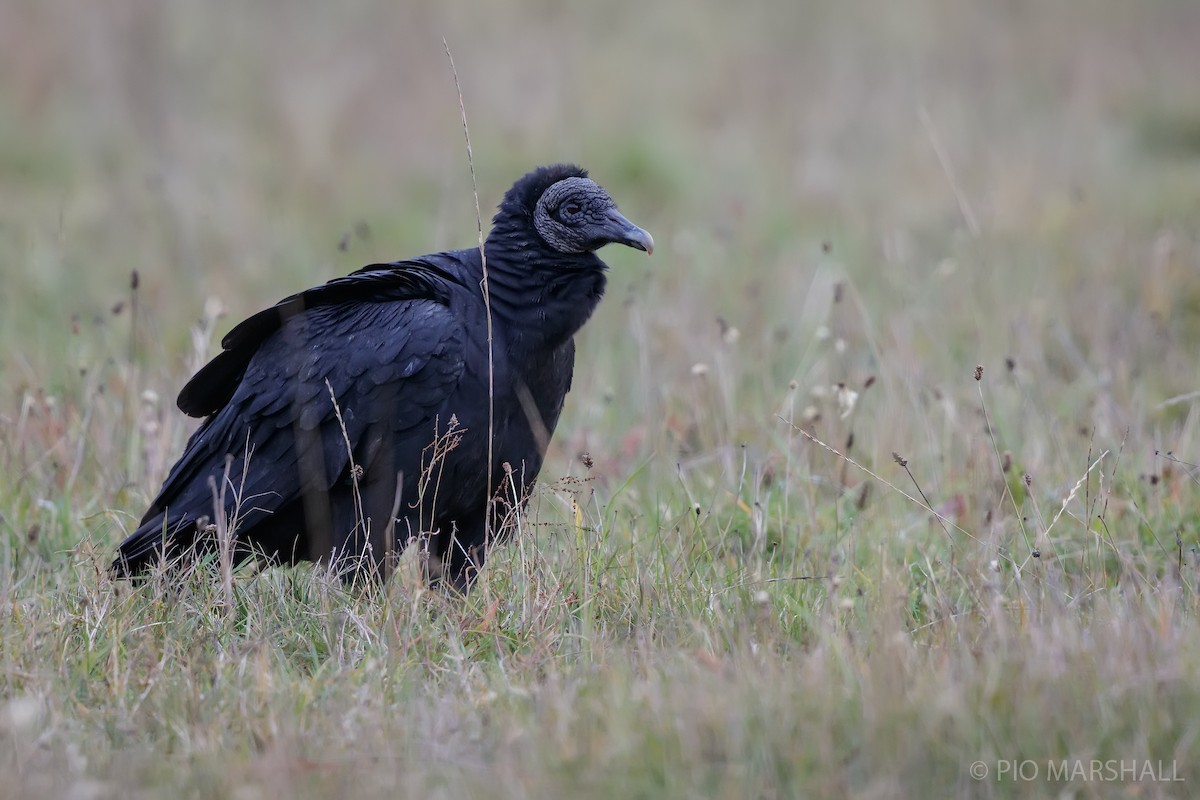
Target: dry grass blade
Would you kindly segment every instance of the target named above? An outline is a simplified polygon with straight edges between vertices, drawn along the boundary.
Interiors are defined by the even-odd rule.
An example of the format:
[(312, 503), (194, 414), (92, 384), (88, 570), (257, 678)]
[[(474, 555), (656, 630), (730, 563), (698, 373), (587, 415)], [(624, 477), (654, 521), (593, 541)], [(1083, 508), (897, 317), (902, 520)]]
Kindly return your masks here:
[[(984, 396), (982, 386), (983, 366), (977, 366), (974, 372), (980, 404), (981, 411), (1000, 475), (1005, 475), (1004, 459), (997, 441), (992, 423)], [(1003, 481), (1003, 494), (1010, 500), (1019, 529), (1031, 554), (1036, 548), (1033, 540), (1029, 535), (1021, 508), (1014, 495), (1008, 481)]]
[(1091, 463), (1083, 475), (1078, 479), (1062, 502), (1060, 507), (1049, 525), (1043, 532), (1043, 536), (1048, 537), (1050, 533), (1072, 500), (1075, 498), (1079, 491), (1085, 484), (1091, 474), (1108, 455), (1110, 451), (1105, 450)]
[(956, 531), (981, 544), (986, 544), (977, 537), (937, 511), (928, 503), (913, 496), (880, 476), (876, 473), (860, 463), (819, 439), (807, 431), (784, 418), (777, 415), (778, 419), (786, 424), (795, 432), (849, 464), (931, 514), (944, 525), (948, 525)]
[[(347, 455), (347, 463), (351, 481), (354, 504), (357, 536), (364, 544), (364, 552), (355, 554), (346, 553), (336, 554), (344, 558), (352, 556), (365, 561), (371, 555), (367, 551), (370, 541), (371, 520), (367, 519), (362, 499), (360, 481), (362, 474), (361, 466), (355, 463), (353, 448), (336, 393), (327, 377), (325, 383), (343, 439)], [(382, 554), (385, 564), (390, 563), (392, 554), (388, 551)]]
[[(488, 381), (487, 484), (489, 491), (494, 484), (494, 441), (495, 419), (493, 329), (489, 276), (484, 241), (480, 204), (469, 129), (463, 96), (452, 54), (447, 39), (443, 37), (443, 44), (451, 69), (457, 96), (465, 142), (469, 170), (471, 176), (477, 226), (478, 246), (481, 259), (482, 273), (481, 289), (484, 300), (487, 325)], [(491, 525), (491, 514), (487, 514), (488, 524)]]
[[(213, 501), (213, 522), (217, 539), (219, 572), (225, 609), (231, 612), (234, 606), (232, 570), (233, 566), (233, 545), (234, 527), (227, 512), (226, 491), (230, 484), (230, 472), (234, 457), (228, 456), (225, 462), (224, 472), (220, 481), (210, 477), (209, 484)], [(204, 531), (198, 531), (197, 536), (202, 535)]]
[(949, 157), (942, 143), (927, 109), (923, 105), (918, 108), (918, 116), (941, 167), (946, 177), (968, 229), (972, 237), (979, 238), (981, 231), (977, 218), (956, 177)]

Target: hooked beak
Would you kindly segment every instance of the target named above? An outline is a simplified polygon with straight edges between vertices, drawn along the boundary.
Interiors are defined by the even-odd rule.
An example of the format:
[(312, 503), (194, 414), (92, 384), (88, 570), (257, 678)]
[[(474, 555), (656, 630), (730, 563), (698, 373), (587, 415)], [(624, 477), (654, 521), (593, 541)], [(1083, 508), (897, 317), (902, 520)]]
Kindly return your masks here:
[(609, 211), (605, 226), (606, 237), (609, 241), (622, 244), (645, 252), (649, 255), (653, 253), (654, 247), (653, 238), (649, 232), (635, 225), (614, 208)]

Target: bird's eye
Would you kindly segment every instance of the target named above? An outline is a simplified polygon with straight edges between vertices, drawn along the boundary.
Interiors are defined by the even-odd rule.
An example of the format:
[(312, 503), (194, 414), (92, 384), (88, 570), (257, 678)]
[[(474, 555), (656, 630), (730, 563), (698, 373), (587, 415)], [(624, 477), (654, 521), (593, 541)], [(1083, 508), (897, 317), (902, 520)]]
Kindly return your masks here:
[(580, 204), (573, 202), (569, 202), (564, 206), (564, 210), (566, 214), (570, 215), (574, 215), (578, 214), (582, 210)]

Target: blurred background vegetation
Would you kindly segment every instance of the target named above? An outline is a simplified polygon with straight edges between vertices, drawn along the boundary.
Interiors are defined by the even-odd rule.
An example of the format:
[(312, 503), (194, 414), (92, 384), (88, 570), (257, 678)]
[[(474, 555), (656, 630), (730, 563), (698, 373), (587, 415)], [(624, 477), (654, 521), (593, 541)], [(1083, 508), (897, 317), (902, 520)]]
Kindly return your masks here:
[[(80, 367), (124, 351), (130, 328), (112, 309), (127, 298), (130, 272), (142, 276), (134, 353), (166, 396), (186, 373), (191, 325), (211, 296), (238, 318), (286, 294), (362, 265), (474, 242), (473, 200), (443, 36), (456, 53), (471, 123), (485, 220), (509, 182), (534, 164), (566, 159), (583, 162), (662, 243), (651, 263), (614, 252), (612, 297), (585, 338), (578, 396), (627, 391), (642, 420), (691, 386), (690, 366), (712, 360), (722, 320), (741, 332), (734, 365), (780, 399), (791, 377), (806, 386), (883, 375), (892, 412), (929, 388), (957, 384), (977, 361), (999, 371), (1007, 356), (1037, 381), (1028, 390), (1065, 430), (1094, 425), (1110, 438), (1190, 407), (1148, 416), (1152, 405), (1195, 388), (1194, 349), (1200, 332), (1200, 290), (1194, 221), (1199, 210), (1200, 94), (1195, 81), (1200, 10), (1190, 3), (912, 3), (564, 4), (351, 3), (337, 9), (302, 3), (15, 2), (0, 7), (0, 263), (3, 269), (0, 370), (11, 403), (28, 387), (62, 385)], [(831, 285), (852, 286), (858, 306), (840, 334), (861, 336), (836, 364), (816, 363), (811, 334), (831, 322)], [(638, 386), (614, 387), (631, 355), (630, 319), (645, 327)]]
[[(466, 648), (478, 661), (501, 664), (514, 638), (546, 658), (478, 679), (506, 705), (486, 752), (509, 753), (517, 766), (470, 785), (520, 797), (563, 790), (580, 759), (626, 768), (628, 783), (595, 783), (597, 797), (665, 786), (688, 794), (702, 785), (631, 767), (640, 746), (686, 774), (716, 746), (671, 727), (739, 722), (746, 754), (806, 735), (827, 743), (795, 774), (779, 763), (706, 788), (736, 796), (921, 794), (982, 752), (1074, 752), (1112, 720), (1088, 700), (1107, 686), (1134, 686), (1117, 707), (1128, 723), (1107, 747), (1141, 741), (1144, 752), (1196, 752), (1196, 624), (1133, 604), (1108, 646), (1160, 652), (1164, 662), (1104, 662), (1070, 689), (1055, 678), (1058, 659), (1093, 658), (1078, 598), (1179, 586), (1194, 613), (1197, 424), (1200, 270), (1200, 3), (1175, 0), (1069, 2), (933, 0), (459, 3), (5, 0), (0, 12), (0, 593), (23, 611), (4, 624), (6, 697), (26, 697), (120, 783), (122, 763), (164, 778), (128, 752), (170, 751), (214, 766), (197, 792), (229, 790), (224, 760), (273, 753), (235, 692), (224, 721), (191, 710), (188, 677), (261, 662), (280, 688), (320, 708), (296, 725), (328, 744), (334, 714), (308, 680), (344, 691), (420, 663), (433, 678), (404, 690), (440, 698), (420, 720), (445, 733), (392, 758), (448, 765), (445, 748), (482, 711), (453, 699), (463, 651), (413, 651), (364, 636), (358, 656), (336, 662), (313, 631), (225, 659), (193, 650), (163, 673), (169, 642), (137, 639), (176, 613), (119, 597), (94, 574), (153, 491), (191, 428), (172, 407), (176, 389), (232, 323), (285, 295), (364, 265), (475, 244), (474, 198), (444, 37), (453, 51), (471, 129), (484, 225), (510, 182), (537, 163), (579, 161), (657, 242), (653, 259), (613, 249), (609, 297), (581, 336), (576, 378), (544, 478), (587, 477), (596, 526), (619, 539), (562, 544), (583, 531), (574, 483), (532, 506), (545, 565), (596, 555), (557, 615)], [(565, 734), (536, 740), (544, 763), (519, 738), (546, 722), (502, 687), (568, 668), (540, 647), (580, 637), (610, 670), (561, 678), (593, 683), (593, 715), (626, 713), (601, 737), (559, 697)], [(658, 647), (736, 666), (741, 679), (722, 706), (712, 677), (688, 667), (647, 678), (637, 659)], [(900, 743), (910, 728), (947, 742), (932, 709), (946, 681), (962, 680), (949, 704), (961, 715), (942, 770)], [(969, 534), (940, 528), (917, 505), (801, 436), (786, 419), (929, 503)], [(492, 567), (491, 594), (545, 599), (516, 568), (529, 554), (515, 546)], [(980, 651), (1018, 649), (1027, 633), (1039, 642), (1014, 671), (974, 661)], [(1032, 629), (1033, 586), (1047, 588), (1070, 612)], [(1062, 699), (1063, 717), (1008, 714), (1024, 693)], [(846, 733), (872, 701), (888, 721), (874, 738)], [(468, 612), (422, 623), (451, 639), (479, 621)], [(132, 698), (161, 696), (159, 728), (141, 728)], [(78, 598), (121, 609), (116, 623), (92, 622)], [(801, 687), (752, 702), (760, 686), (786, 675)], [(881, 786), (864, 776), (882, 762), (902, 776)], [(942, 634), (940, 624), (974, 615), (982, 627)], [(845, 782), (822, 773), (823, 762), (853, 767)], [(273, 600), (303, 619), (304, 596)], [(966, 783), (959, 792), (1039, 790)], [(745, 655), (761, 645), (780, 658), (765, 665)], [(572, 603), (598, 596), (594, 618)], [(1166, 716), (1131, 719), (1135, 709), (1153, 707)], [(92, 711), (47, 699), (74, 695)], [(902, 653), (889, 635), (915, 633)], [(642, 745), (607, 750), (622, 735)], [(648, 695), (661, 713), (639, 716)]]

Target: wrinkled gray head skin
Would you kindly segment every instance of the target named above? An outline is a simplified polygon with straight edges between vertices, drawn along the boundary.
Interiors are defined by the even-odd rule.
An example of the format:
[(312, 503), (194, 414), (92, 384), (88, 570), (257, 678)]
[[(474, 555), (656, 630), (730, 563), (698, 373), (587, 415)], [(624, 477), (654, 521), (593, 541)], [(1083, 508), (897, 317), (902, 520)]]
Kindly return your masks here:
[(549, 186), (538, 200), (534, 212), (534, 226), (538, 234), (552, 249), (565, 254), (579, 254), (593, 251), (609, 243), (620, 243), (649, 253), (653, 252), (653, 240), (649, 233), (630, 222), (618, 211), (614, 202), (605, 190), (589, 178), (579, 177), (568, 177)]

